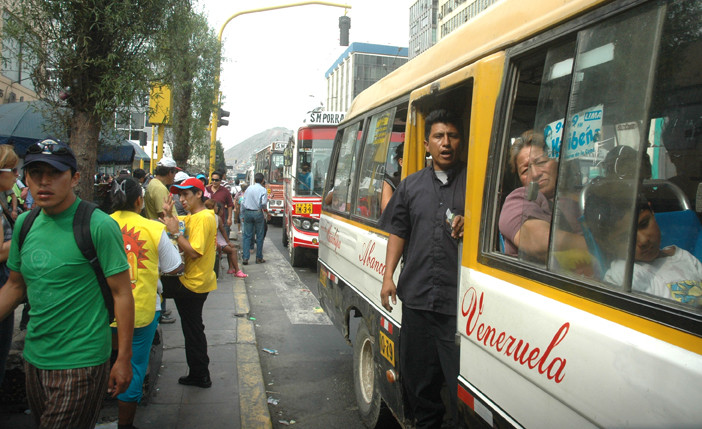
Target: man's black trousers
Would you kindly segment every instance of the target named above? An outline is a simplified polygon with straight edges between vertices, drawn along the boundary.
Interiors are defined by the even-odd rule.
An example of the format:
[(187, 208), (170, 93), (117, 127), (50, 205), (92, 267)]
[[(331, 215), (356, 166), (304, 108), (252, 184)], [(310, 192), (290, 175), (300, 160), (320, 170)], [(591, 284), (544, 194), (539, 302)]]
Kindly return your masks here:
[(184, 339), (186, 358), (189, 369), (189, 376), (200, 378), (201, 377), (209, 376), (209, 358), (207, 352), (207, 343), (202, 316), (203, 307), (209, 293), (195, 293), (183, 286), (178, 277), (162, 276), (162, 280), (164, 292), (164, 297), (173, 298), (180, 317)]
[(455, 424), (456, 414), (457, 380), (459, 369), (459, 349), (455, 342), (456, 317), (425, 310), (412, 309), (402, 305), (402, 327), (400, 335), (400, 356), (403, 387), (410, 407), (410, 411), (416, 420), (416, 428), (441, 428), (445, 410), (441, 397), (441, 389), (444, 382), (446, 383), (450, 400), (449, 418)]

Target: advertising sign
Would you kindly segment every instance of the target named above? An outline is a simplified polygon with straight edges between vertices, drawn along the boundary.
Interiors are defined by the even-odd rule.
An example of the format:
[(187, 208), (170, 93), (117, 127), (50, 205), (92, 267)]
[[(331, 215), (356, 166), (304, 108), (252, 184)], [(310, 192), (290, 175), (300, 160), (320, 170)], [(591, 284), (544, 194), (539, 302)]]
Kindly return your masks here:
[(565, 160), (577, 158), (587, 157), (595, 155), (595, 145), (600, 139), (602, 125), (603, 109), (603, 105), (602, 104), (586, 109), (573, 115), (570, 120), (569, 136), (566, 137)]

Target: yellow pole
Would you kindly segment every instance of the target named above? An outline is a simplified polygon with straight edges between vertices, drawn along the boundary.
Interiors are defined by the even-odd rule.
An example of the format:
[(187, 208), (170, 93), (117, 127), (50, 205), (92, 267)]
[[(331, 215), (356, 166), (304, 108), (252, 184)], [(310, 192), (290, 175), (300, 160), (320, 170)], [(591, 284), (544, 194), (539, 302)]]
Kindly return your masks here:
[[(218, 40), (221, 54), (221, 43), (224, 30), (228, 23), (237, 17), (242, 15), (280, 9), (309, 5), (318, 5), (351, 9), (350, 5), (320, 1), (307, 1), (248, 10), (236, 13), (227, 19), (222, 26), (218, 35)], [(215, 71), (214, 92), (215, 96), (214, 100), (215, 110), (212, 115), (212, 119), (210, 127), (211, 135), (210, 162), (209, 171), (210, 177), (214, 169), (216, 154), (216, 140), (219, 105), (220, 64)]]
[(158, 156), (157, 162), (160, 161), (163, 156), (163, 147), (165, 136), (165, 125), (159, 123), (158, 128), (158, 137), (157, 158)]
[(151, 135), (151, 149), (150, 170), (150, 174), (153, 175), (154, 168), (155, 164), (154, 154), (155, 144), (154, 146), (155, 138), (155, 128), (152, 124)]

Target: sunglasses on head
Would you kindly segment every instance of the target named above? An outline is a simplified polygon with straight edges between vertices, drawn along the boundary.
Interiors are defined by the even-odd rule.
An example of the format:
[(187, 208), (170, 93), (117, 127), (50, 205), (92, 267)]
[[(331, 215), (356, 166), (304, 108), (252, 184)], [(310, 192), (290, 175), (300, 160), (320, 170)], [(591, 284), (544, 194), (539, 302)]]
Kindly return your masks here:
[(48, 154), (65, 155), (70, 153), (68, 148), (52, 140), (45, 140), (45, 141), (34, 144), (28, 147), (27, 153), (32, 154)]

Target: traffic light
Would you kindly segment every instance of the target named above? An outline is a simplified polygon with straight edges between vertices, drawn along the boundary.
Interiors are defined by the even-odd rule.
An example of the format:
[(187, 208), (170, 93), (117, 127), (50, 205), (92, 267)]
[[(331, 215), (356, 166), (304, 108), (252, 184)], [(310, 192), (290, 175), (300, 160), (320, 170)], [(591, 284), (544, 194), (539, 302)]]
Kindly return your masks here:
[(340, 38), (340, 46), (349, 46), (349, 37), (350, 21), (350, 17), (346, 16), (342, 16), (339, 18)]
[(225, 110), (221, 108), (219, 108), (218, 116), (218, 120), (217, 127), (223, 126), (227, 126), (229, 123), (227, 119), (222, 118), (229, 117), (230, 113), (230, 112)]

